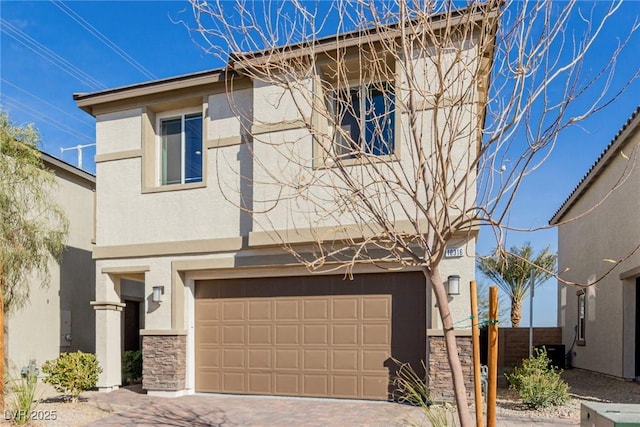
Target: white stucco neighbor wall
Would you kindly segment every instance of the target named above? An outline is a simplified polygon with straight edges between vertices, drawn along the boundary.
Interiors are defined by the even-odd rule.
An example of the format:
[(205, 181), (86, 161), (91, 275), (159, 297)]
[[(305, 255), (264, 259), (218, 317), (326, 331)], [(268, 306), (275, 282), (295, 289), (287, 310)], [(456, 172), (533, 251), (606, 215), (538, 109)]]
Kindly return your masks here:
[[(640, 242), (640, 165), (639, 133), (637, 128), (620, 147), (624, 156), (617, 151), (611, 161), (591, 183), (589, 187), (563, 217), (558, 229), (560, 277), (575, 283), (588, 284), (604, 276), (613, 266), (611, 260), (620, 260), (627, 257)], [(635, 358), (635, 277), (621, 279), (621, 274), (640, 267), (640, 252), (637, 252), (620, 264), (601, 280), (586, 289), (586, 315), (585, 346), (575, 345), (573, 349), (573, 366), (620, 377), (631, 378), (635, 376), (633, 365)], [(558, 323), (563, 329), (563, 341), (569, 350), (574, 340), (578, 309), (577, 296), (579, 288), (560, 284), (558, 291)]]
[[(50, 196), (63, 210), (70, 224), (66, 250), (59, 264), (52, 260), (49, 264), (50, 282), (48, 287), (43, 287), (41, 278), (33, 274), (29, 279), (30, 297), (26, 306), (9, 315), (7, 321), (7, 338), (8, 374), (16, 376), (22, 367), (27, 366), (31, 359), (35, 359), (38, 366), (47, 360), (56, 358), (61, 351), (70, 351), (81, 350), (87, 352), (95, 352), (94, 326), (94, 314), (88, 302), (93, 299), (95, 274), (94, 262), (91, 257), (93, 229), (93, 183), (46, 163), (47, 168), (52, 168), (56, 175), (55, 184)], [(71, 339), (64, 339), (68, 332)]]

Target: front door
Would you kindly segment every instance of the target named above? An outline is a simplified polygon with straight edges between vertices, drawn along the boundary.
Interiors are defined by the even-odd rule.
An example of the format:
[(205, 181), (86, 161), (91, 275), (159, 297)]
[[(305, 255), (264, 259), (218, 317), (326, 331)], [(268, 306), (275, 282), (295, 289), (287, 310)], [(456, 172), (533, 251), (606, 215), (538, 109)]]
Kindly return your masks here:
[(136, 351), (140, 350), (140, 302), (132, 300), (124, 300), (125, 305), (124, 312), (124, 340), (123, 351)]

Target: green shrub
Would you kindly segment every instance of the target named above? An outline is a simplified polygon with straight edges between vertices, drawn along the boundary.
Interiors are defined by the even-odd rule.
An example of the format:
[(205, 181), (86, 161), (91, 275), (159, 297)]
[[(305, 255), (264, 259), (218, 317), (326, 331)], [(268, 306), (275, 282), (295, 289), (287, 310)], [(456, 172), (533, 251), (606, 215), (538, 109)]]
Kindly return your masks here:
[(78, 351), (73, 353), (63, 353), (56, 359), (48, 361), (42, 366), (42, 371), (48, 375), (43, 381), (51, 385), (58, 391), (69, 396), (71, 401), (75, 402), (82, 391), (84, 391), (94, 387), (102, 370), (99, 366), (95, 355)]
[(4, 413), (15, 425), (23, 425), (29, 422), (31, 413), (36, 407), (38, 403), (38, 397), (36, 396), (37, 384), (37, 373), (29, 371), (23, 376), (21, 376), (16, 379), (12, 379), (10, 385), (9, 410)]
[(141, 351), (125, 351), (122, 356), (122, 381), (123, 385), (126, 385), (134, 383), (142, 377), (142, 355)]
[(524, 360), (520, 366), (515, 367), (511, 372), (504, 373), (510, 388), (516, 391), (526, 405), (531, 408), (536, 409), (552, 406), (558, 406), (563, 405), (569, 401), (568, 385), (562, 379), (560, 375), (562, 371), (556, 370), (550, 366), (550, 362), (545, 349), (537, 349), (532, 357)]

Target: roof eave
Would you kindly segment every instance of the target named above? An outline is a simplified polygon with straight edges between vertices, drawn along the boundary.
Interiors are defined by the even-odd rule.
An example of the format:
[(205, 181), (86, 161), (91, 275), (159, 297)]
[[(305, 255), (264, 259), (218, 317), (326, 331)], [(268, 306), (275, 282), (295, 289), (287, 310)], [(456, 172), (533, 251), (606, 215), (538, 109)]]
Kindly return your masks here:
[(228, 72), (224, 69), (220, 68), (193, 73), (157, 80), (140, 83), (89, 93), (74, 93), (73, 98), (76, 102), (77, 106), (89, 114), (93, 114), (93, 106), (106, 103), (123, 100), (140, 96), (153, 94), (218, 82), (222, 82), (227, 78)]
[(65, 171), (85, 181), (95, 187), (96, 179), (94, 175), (81, 169), (74, 166), (64, 161), (54, 157), (46, 153), (41, 151), (41, 157), (43, 161), (46, 165), (49, 165)]
[(630, 135), (640, 128), (640, 105), (618, 132), (599, 157), (562, 205), (549, 221), (550, 225), (554, 226), (559, 224), (561, 220), (588, 189), (596, 178), (606, 167), (617, 153), (619, 148), (626, 142)]

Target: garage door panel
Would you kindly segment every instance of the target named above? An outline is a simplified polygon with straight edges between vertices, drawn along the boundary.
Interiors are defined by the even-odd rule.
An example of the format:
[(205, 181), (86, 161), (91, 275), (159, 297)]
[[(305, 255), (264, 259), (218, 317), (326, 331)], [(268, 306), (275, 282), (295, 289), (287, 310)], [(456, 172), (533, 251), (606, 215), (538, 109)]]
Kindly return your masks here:
[(394, 369), (388, 364), (391, 357), (410, 362), (416, 370), (421, 371), (420, 360), (425, 358), (426, 319), (425, 310), (425, 279), (421, 273), (357, 274), (353, 280), (344, 280), (343, 276), (320, 276), (196, 281), (195, 322), (196, 391), (378, 399), (386, 400), (390, 395), (390, 380)]
[(385, 363), (390, 356), (389, 351), (385, 350), (366, 350), (366, 349), (361, 352), (362, 361), (361, 362), (361, 367), (363, 371), (381, 371), (386, 372), (387, 368), (385, 367)]
[(244, 355), (245, 351), (241, 348), (242, 349), (222, 349), (222, 369), (239, 368), (244, 368), (245, 364)]
[(275, 301), (275, 321), (284, 321), (288, 320), (293, 321), (299, 321), (299, 300), (294, 300), (289, 299), (287, 300), (283, 300)]
[(303, 321), (315, 320), (326, 321), (329, 319), (329, 301), (323, 297), (318, 299), (307, 299), (303, 301)]
[(199, 366), (204, 369), (210, 368), (215, 369), (220, 368), (220, 351), (218, 347), (211, 348), (205, 347), (200, 349), (198, 353), (199, 361)]
[(303, 362), (302, 366), (304, 370), (317, 370), (326, 371), (329, 366), (329, 350), (323, 349), (308, 349), (303, 351)]
[(222, 375), (222, 389), (229, 392), (245, 393), (247, 392), (246, 383), (246, 376), (244, 372), (224, 372)]
[(364, 398), (375, 399), (379, 396), (384, 394), (388, 392), (389, 382), (388, 377), (380, 376), (369, 376), (365, 375), (361, 377), (362, 397)]
[(299, 325), (295, 324), (283, 324), (275, 326), (275, 341), (276, 345), (298, 345), (300, 342), (299, 336), (300, 334), (300, 329)]
[(198, 390), (212, 392), (218, 391), (221, 389), (220, 376), (219, 371), (212, 371), (205, 369), (201, 369), (198, 374), (196, 381), (196, 386)]
[(264, 301), (248, 301), (248, 320), (253, 321), (270, 321), (272, 317), (272, 301), (268, 300)]
[(201, 324), (199, 328), (199, 333), (196, 339), (196, 343), (200, 345), (219, 345), (219, 326), (216, 324), (212, 324), (208, 323), (206, 324)]
[(271, 331), (272, 327), (268, 324), (263, 324), (259, 325), (247, 325), (248, 333), (248, 339), (247, 343), (250, 345), (271, 345), (272, 343)]
[(359, 299), (354, 297), (349, 298), (339, 297), (332, 300), (332, 320), (341, 320), (352, 321), (358, 319), (358, 303)]
[(332, 378), (332, 387), (331, 394), (336, 397), (345, 397), (345, 398), (357, 396), (359, 395), (358, 390), (358, 375), (334, 375)]
[(275, 373), (275, 394), (292, 395), (296, 395), (300, 393), (299, 380), (299, 375), (296, 373), (286, 374), (288, 373)]
[(269, 347), (264, 349), (248, 349), (248, 368), (253, 369), (272, 369), (272, 351)]
[(359, 324), (334, 324), (332, 327), (332, 345), (357, 345), (359, 341), (358, 336)]
[(279, 370), (298, 370), (300, 366), (299, 359), (299, 351), (296, 347), (295, 349), (275, 349), (275, 368)]
[(239, 345), (245, 345), (245, 326), (241, 324), (237, 325), (222, 325), (222, 345), (232, 345), (234, 344)]
[(391, 330), (389, 324), (366, 324), (362, 326), (363, 334), (363, 339), (362, 343), (364, 346), (368, 346), (372, 345), (377, 346), (389, 346), (391, 339)]
[(259, 394), (266, 394), (271, 392), (272, 388), (272, 375), (269, 373), (248, 373), (248, 393)]
[(216, 300), (199, 300), (199, 307), (201, 309), (197, 311), (195, 318), (196, 322), (217, 322), (219, 319), (219, 309), (220, 303)]
[(302, 326), (303, 332), (303, 345), (315, 345), (326, 346), (329, 341), (329, 325), (325, 324), (306, 324)]
[(329, 376), (325, 374), (303, 374), (302, 380), (303, 384), (303, 389), (302, 394), (309, 396), (326, 396), (330, 395), (329, 384)]
[(332, 370), (336, 371), (340, 370), (353, 371), (358, 371), (358, 349), (352, 349), (350, 350), (333, 350), (331, 359), (332, 363)]
[(388, 321), (391, 316), (391, 297), (365, 297), (362, 301), (362, 320), (377, 320)]
[(224, 301), (222, 304), (222, 321), (245, 321), (245, 302), (241, 301), (235, 301)]

